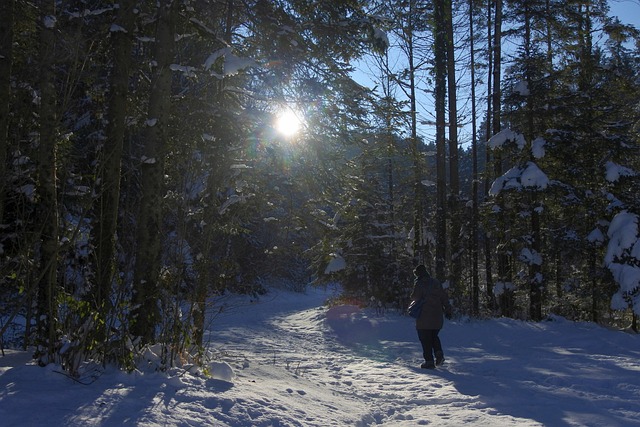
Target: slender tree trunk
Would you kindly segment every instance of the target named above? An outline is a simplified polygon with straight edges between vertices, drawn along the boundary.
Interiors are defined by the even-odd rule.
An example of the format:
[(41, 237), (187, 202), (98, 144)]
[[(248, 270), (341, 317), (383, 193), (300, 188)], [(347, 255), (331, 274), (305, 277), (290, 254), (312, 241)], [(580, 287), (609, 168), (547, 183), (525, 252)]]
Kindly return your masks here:
[[(384, 118), (385, 126), (384, 134), (386, 139), (387, 154), (388, 158), (387, 163), (387, 188), (389, 204), (389, 219), (391, 226), (391, 235), (395, 235), (396, 226), (395, 221), (395, 201), (394, 178), (394, 170), (393, 155), (395, 151), (394, 140), (392, 129), (392, 106), (388, 105), (384, 112), (385, 116)], [(388, 72), (382, 81), (382, 83), (385, 100), (391, 99), (391, 85), (392, 81)], [(389, 70), (389, 60), (388, 53), (385, 53), (384, 61), (386, 70)], [(394, 241), (394, 251), (395, 249), (395, 239)]]
[(11, 78), (13, 55), (13, 27), (15, 8), (15, 0), (5, 0), (0, 3), (0, 48), (0, 224), (3, 224), (7, 176), (7, 158), (10, 146), (9, 141), (9, 116), (11, 100)]
[(469, 32), (470, 38), (471, 102), (472, 147), (472, 187), (471, 189), (472, 197), (471, 240), (470, 244), (471, 256), (471, 278), (472, 312), (475, 317), (479, 314), (479, 296), (480, 292), (479, 283), (479, 255), (478, 226), (479, 220), (478, 197), (478, 170), (477, 135), (476, 112), (476, 98), (475, 57), (474, 22), (474, 4), (473, 0), (469, 0)]
[[(492, 123), (494, 135), (501, 131), (501, 85), (500, 87), (502, 59), (501, 52), (502, 30), (502, 11), (503, 5), (502, 0), (496, 0), (495, 5), (494, 35), (493, 52), (493, 87), (492, 108), (493, 116)], [(507, 249), (503, 247), (499, 251), (497, 255), (498, 280), (503, 283), (511, 283), (509, 260)], [(513, 307), (513, 292), (505, 287), (501, 297), (501, 304), (502, 314), (506, 316), (511, 316)], [(494, 156), (494, 166), (495, 176), (498, 177), (503, 174), (502, 161), (501, 155), (498, 151)], [(505, 228), (503, 209), (498, 214), (498, 227)], [(497, 205), (503, 206), (502, 195), (497, 195)]]
[(448, 104), (449, 168), (449, 202), (448, 206), (450, 221), (449, 234), (449, 245), (451, 249), (451, 259), (449, 279), (451, 288), (456, 296), (460, 298), (462, 294), (460, 287), (461, 266), (463, 245), (460, 234), (461, 224), (459, 208), (460, 198), (458, 152), (458, 127), (457, 104), (457, 90), (454, 37), (452, 0), (444, 0), (445, 10), (447, 72), (448, 94)]
[[(544, 283), (542, 275), (542, 266), (537, 263), (533, 263), (530, 267), (529, 277), (530, 283), (530, 311), (532, 320), (537, 321), (542, 320), (542, 310), (544, 291)], [(542, 255), (541, 247), (540, 216), (538, 212), (537, 199), (535, 192), (532, 196), (531, 222), (532, 240), (532, 248), (537, 254)]]
[[(492, 36), (492, 6), (493, 0), (488, 0), (487, 9), (487, 50), (488, 54), (487, 85), (487, 102), (486, 125), (486, 139), (490, 138), (491, 134), (493, 114), (492, 111), (493, 58), (492, 53), (493, 49)], [(495, 301), (493, 275), (493, 238), (485, 229), (484, 234), (485, 274), (487, 298), (489, 307), (491, 310), (495, 309)], [(491, 160), (491, 151), (485, 146), (485, 166), (484, 189), (484, 194), (488, 195), (491, 185), (491, 174), (490, 170)]]
[(55, 6), (53, 0), (40, 0), (40, 83), (40, 128), (38, 149), (37, 172), (38, 183), (37, 192), (39, 196), (38, 211), (39, 224), (41, 225), (40, 244), (40, 266), (42, 272), (38, 287), (37, 309), (38, 335), (40, 346), (41, 361), (46, 364), (51, 361), (55, 352), (57, 308), (56, 301), (58, 241), (58, 214), (56, 180), (56, 132), (57, 124), (55, 78), (54, 71), (55, 45)]
[(126, 128), (125, 120), (128, 111), (127, 100), (129, 81), (129, 68), (131, 57), (135, 0), (121, 0), (116, 23), (124, 30), (112, 32), (114, 66), (112, 71), (108, 110), (107, 139), (104, 149), (101, 167), (99, 169), (99, 182), (98, 215), (95, 234), (96, 266), (96, 291), (92, 297), (96, 310), (106, 310), (105, 305), (109, 297), (114, 275), (116, 234), (120, 193), (121, 162)]
[[(550, 72), (554, 71), (553, 70), (553, 39), (551, 19), (546, 19), (546, 40), (547, 50), (546, 54), (547, 58), (547, 66)], [(545, 0), (545, 11), (547, 16), (551, 16), (552, 11), (551, 8), (551, 0)]]
[(161, 1), (158, 7), (155, 50), (156, 67), (153, 75), (144, 140), (145, 144), (141, 160), (141, 197), (137, 228), (137, 246), (134, 279), (133, 303), (134, 307), (132, 333), (141, 337), (143, 343), (151, 343), (155, 338), (155, 329), (159, 322), (159, 275), (161, 264), (161, 243), (162, 203), (164, 192), (164, 159), (168, 136), (168, 124), (170, 117), (170, 102), (172, 73), (170, 66), (173, 60), (175, 48), (174, 12), (173, 8), (178, 2), (169, 3)]
[[(494, 135), (501, 131), (501, 89), (500, 85), (501, 77), (501, 64), (502, 18), (502, 0), (495, 0), (494, 40), (493, 45), (493, 72), (492, 111), (493, 115), (492, 120), (492, 129)], [(496, 162), (497, 171), (496, 169), (497, 176), (502, 175), (502, 166), (500, 162)]]
[(436, 0), (434, 4), (435, 18), (434, 28), (435, 70), (435, 89), (436, 129), (436, 181), (437, 191), (436, 214), (436, 276), (440, 279), (447, 277), (446, 268), (447, 240), (447, 199), (446, 176), (446, 143), (445, 139), (446, 115), (446, 76), (447, 72), (446, 47), (445, 0)]
[(414, 56), (414, 23), (413, 14), (415, 10), (415, 0), (411, 0), (409, 4), (410, 9), (409, 11), (407, 24), (404, 35), (406, 40), (409, 66), (409, 93), (411, 129), (411, 146), (413, 162), (414, 182), (414, 255), (417, 263), (422, 264), (426, 262), (425, 257), (425, 249), (423, 231), (424, 216), (423, 207), (423, 187), (421, 183), (423, 176), (422, 158), (417, 135), (417, 110), (415, 72), (416, 72)]
[[(541, 264), (534, 262), (529, 265), (530, 305), (530, 315), (532, 320), (539, 321), (542, 319), (542, 311), (544, 282), (543, 281)], [(525, 40), (524, 39), (525, 66), (525, 80), (529, 89), (532, 87), (533, 60), (532, 55), (533, 47), (533, 43), (531, 35), (531, 22), (532, 18), (529, 3), (525, 3), (524, 8)], [(541, 246), (540, 215), (538, 209), (538, 197), (534, 190), (532, 190), (530, 205), (531, 223), (530, 222), (532, 240), (531, 244), (532, 248), (538, 255), (542, 256)], [(534, 99), (531, 95), (527, 97), (527, 111), (526, 136), (529, 141), (533, 140), (535, 134), (534, 111)]]

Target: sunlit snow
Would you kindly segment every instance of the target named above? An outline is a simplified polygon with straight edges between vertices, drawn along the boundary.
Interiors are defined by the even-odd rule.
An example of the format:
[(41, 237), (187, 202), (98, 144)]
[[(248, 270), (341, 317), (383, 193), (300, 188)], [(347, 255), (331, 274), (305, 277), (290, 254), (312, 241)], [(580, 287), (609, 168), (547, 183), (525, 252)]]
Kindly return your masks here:
[[(109, 367), (87, 375), (85, 386), (60, 373), (57, 364), (42, 368), (30, 361), (30, 353), (10, 350), (0, 360), (0, 422), (3, 427), (34, 426), (214, 426), (218, 427), (281, 426), (324, 427), (328, 426), (387, 427), (444, 426), (640, 426), (640, 336), (587, 323), (568, 321), (555, 316), (540, 324), (507, 319), (445, 321), (441, 336), (447, 360), (442, 368), (432, 371), (420, 369), (421, 353), (412, 319), (396, 311), (339, 304), (329, 309), (321, 304), (337, 292), (331, 289), (310, 289), (303, 294), (274, 290), (258, 299), (234, 296), (208, 325), (207, 346), (213, 358), (206, 366), (210, 377), (194, 366), (154, 373), (152, 364), (128, 375)], [(147, 357), (160, 357), (153, 351)]]

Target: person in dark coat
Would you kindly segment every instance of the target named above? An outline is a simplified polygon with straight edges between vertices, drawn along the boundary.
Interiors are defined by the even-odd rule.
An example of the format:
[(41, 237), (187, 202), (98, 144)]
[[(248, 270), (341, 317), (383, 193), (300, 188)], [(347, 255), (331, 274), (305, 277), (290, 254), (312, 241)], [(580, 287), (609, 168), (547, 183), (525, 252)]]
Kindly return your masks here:
[(425, 300), (420, 316), (416, 320), (416, 327), (419, 339), (421, 343), (425, 361), (420, 367), (430, 369), (434, 369), (436, 365), (440, 365), (445, 361), (439, 334), (444, 322), (443, 316), (451, 317), (452, 309), (447, 292), (442, 287), (441, 283), (430, 275), (424, 265), (418, 265), (414, 271), (415, 279), (414, 288), (410, 297), (412, 301), (416, 301)]

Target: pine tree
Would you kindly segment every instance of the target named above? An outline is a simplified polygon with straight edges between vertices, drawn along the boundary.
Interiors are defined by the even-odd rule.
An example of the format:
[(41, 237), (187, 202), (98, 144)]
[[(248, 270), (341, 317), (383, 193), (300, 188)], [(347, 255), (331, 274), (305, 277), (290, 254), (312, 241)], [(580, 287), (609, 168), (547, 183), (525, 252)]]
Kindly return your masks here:
[(39, 232), (40, 240), (40, 273), (38, 279), (37, 313), (39, 348), (42, 360), (46, 363), (53, 360), (57, 338), (57, 304), (58, 282), (57, 278), (59, 234), (57, 191), (56, 187), (58, 128), (54, 69), (55, 61), (54, 57), (56, 36), (54, 31), (56, 18), (54, 2), (49, 0), (41, 0), (39, 4), (40, 13), (38, 26), (39, 32), (39, 59), (40, 69), (39, 90), (40, 94), (39, 129), (37, 167), (38, 217), (41, 228)]
[(13, 32), (15, 5), (15, 0), (7, 0), (0, 5), (0, 14), (3, 18), (0, 24), (0, 98), (2, 101), (0, 104), (0, 224), (4, 224), (4, 215), (5, 195), (7, 188), (7, 158), (9, 151), (9, 119), (11, 92), (11, 77), (13, 57)]

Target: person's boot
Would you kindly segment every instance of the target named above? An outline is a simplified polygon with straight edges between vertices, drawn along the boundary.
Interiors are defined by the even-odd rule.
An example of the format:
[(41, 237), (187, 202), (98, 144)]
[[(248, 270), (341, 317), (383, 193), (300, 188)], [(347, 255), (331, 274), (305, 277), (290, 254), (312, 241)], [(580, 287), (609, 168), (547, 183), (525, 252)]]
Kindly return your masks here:
[(426, 369), (435, 369), (435, 365), (433, 361), (425, 361), (425, 362), (421, 364), (421, 368)]
[(439, 351), (441, 352), (436, 352), (435, 357), (436, 355), (435, 364), (437, 366), (439, 366), (443, 364), (445, 360), (443, 352)]

